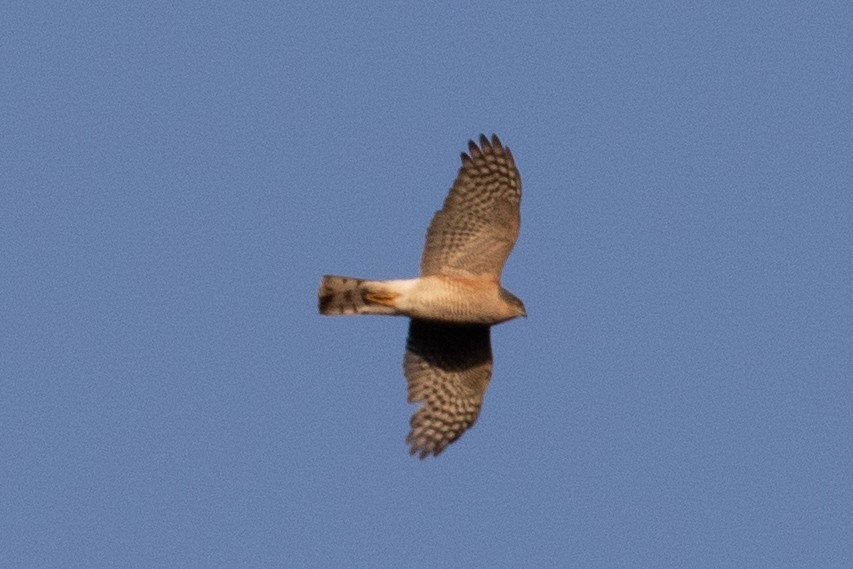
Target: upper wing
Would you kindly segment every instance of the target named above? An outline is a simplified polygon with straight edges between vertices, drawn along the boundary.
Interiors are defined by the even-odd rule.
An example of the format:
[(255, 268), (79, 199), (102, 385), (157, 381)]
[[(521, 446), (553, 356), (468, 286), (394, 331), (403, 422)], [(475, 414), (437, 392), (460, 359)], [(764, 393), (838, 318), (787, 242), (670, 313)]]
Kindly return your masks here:
[(411, 431), (406, 440), (411, 446), (410, 452), (424, 458), (430, 454), (437, 455), (473, 425), (479, 414), (483, 397), (492, 374), (492, 360), (489, 325), (454, 324), (418, 319), (411, 319), (404, 363), (404, 373), (408, 382), (408, 403), (422, 402), (423, 406), (411, 417)]
[(504, 147), (495, 134), (490, 141), (482, 134), (479, 148), (473, 141), (469, 141), (469, 154), (461, 153), (462, 165), (441, 209), (435, 214), (427, 231), (426, 242), (421, 262), (421, 276), (440, 274), (467, 277), (487, 276), (497, 281), (518, 235), (520, 223), (521, 180), (509, 148)]

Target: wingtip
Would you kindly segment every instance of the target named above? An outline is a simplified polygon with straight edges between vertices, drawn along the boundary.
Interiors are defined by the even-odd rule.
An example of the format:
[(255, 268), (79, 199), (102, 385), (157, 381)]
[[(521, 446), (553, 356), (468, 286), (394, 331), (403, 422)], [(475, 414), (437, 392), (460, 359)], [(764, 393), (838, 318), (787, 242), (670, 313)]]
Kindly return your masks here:
[(473, 140), (469, 140), (469, 150), (471, 151), (478, 150), (476, 151), (488, 152), (493, 149), (498, 150), (508, 150), (503, 144), (497, 134), (493, 133), (490, 138), (482, 133), (479, 136), (479, 145)]
[(462, 152), (461, 155), (462, 162), (471, 161), (483, 154), (488, 154), (493, 152), (493, 150), (502, 151), (510, 151), (502, 143), (497, 134), (493, 133), (490, 138), (481, 132), (478, 139), (479, 143), (473, 139), (469, 139), (468, 144), (468, 152)]
[[(472, 160), (478, 158), (482, 153), (481, 149), (478, 145), (474, 140), (469, 140), (468, 147), (468, 153)], [(485, 148), (482, 149), (485, 150)]]
[(444, 449), (444, 447), (437, 449), (411, 441), (407, 438), (407, 442), (410, 446), (409, 451), (408, 450), (409, 455), (417, 458), (422, 461), (431, 456), (438, 457)]

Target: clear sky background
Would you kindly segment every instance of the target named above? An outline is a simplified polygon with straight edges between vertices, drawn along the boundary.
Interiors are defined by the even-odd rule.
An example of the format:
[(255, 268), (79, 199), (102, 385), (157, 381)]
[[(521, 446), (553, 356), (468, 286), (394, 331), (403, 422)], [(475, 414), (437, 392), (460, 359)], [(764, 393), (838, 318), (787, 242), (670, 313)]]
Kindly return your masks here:
[[(540, 3), (485, 3), (21, 3), (3, 8), (0, 62), (0, 565), (11, 568), (228, 567), (852, 567), (853, 555), (853, 4), (848, 2)], [(530, 317), (494, 328), (495, 371), (479, 423), (437, 459), (412, 459), (404, 442), (410, 414), (401, 368), (406, 319), (318, 317), (315, 291), (324, 272), (376, 278), (415, 277), (426, 227), (450, 187), (469, 137), (496, 132), (513, 151), (524, 183), (521, 236), (504, 272), (504, 284), (525, 301)]]

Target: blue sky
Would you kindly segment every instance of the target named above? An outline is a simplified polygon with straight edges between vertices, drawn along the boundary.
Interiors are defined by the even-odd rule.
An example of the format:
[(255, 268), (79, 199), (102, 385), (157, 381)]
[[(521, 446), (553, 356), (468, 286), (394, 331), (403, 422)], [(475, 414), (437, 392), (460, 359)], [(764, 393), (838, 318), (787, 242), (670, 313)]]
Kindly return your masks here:
[[(853, 562), (853, 15), (850, 3), (537, 3), (277, 3), (20, 4), (4, 10), (0, 97), (0, 558), (4, 567), (850, 567)], [(437, 459), (411, 459), (404, 442), (410, 414), (401, 367), (407, 322), (400, 318), (320, 318), (315, 291), (324, 272), (376, 278), (415, 277), (426, 227), (453, 180), (468, 138), (497, 132), (514, 153), (524, 183), (521, 236), (504, 272), (504, 284), (524, 300), (530, 317), (494, 328), (495, 371), (478, 424)]]

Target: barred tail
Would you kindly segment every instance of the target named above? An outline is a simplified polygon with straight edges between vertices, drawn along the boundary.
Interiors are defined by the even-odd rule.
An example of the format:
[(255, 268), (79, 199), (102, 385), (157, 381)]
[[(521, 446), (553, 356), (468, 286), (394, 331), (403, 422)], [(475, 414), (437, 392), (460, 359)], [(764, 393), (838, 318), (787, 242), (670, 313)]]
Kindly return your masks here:
[(372, 281), (342, 276), (324, 275), (318, 293), (318, 305), (320, 314), (327, 315), (372, 314), (390, 315), (399, 314), (393, 303), (398, 294), (384, 287), (382, 281)]

